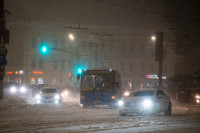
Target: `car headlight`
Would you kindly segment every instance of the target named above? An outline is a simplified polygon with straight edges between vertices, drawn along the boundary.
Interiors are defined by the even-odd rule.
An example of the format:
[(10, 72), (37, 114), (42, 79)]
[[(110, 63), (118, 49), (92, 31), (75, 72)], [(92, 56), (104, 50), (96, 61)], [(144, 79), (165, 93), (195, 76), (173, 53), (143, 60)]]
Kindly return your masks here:
[(21, 87), (20, 90), (21, 93), (25, 93), (26, 92), (26, 88), (25, 87)]
[(41, 99), (41, 97), (38, 93), (36, 96), (36, 99)]
[(130, 94), (130, 92), (129, 91), (125, 91), (124, 94), (124, 96), (129, 96)]
[(57, 100), (58, 99), (60, 99), (60, 97), (57, 93), (54, 98)]
[(153, 104), (151, 100), (147, 99), (143, 101), (142, 104), (145, 109), (147, 109), (151, 108)]
[(195, 96), (197, 97), (195, 98), (200, 99), (200, 96), (198, 95)]
[(198, 99), (195, 101), (198, 103), (200, 103), (200, 100)]
[(16, 93), (17, 90), (16, 87), (14, 87), (14, 86), (10, 88), (11, 93)]
[(118, 106), (120, 106), (120, 107), (124, 105), (124, 101), (123, 100), (119, 100), (118, 102)]

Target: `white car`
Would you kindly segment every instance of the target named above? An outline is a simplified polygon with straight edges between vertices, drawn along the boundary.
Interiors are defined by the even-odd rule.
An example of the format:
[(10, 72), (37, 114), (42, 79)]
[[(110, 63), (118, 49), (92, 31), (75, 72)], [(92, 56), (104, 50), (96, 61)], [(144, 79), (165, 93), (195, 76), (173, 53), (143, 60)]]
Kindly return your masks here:
[(130, 114), (135, 114), (133, 113), (140, 114), (145, 114), (145, 115), (158, 113), (159, 112), (164, 112), (166, 116), (170, 116), (171, 115), (172, 105), (170, 97), (163, 92), (162, 90), (156, 89), (151, 89), (147, 88), (149, 89), (143, 89), (137, 90), (131, 93), (129, 96), (125, 97), (118, 101), (119, 113), (122, 117), (123, 116)]
[(62, 99), (61, 95), (59, 91), (60, 90), (54, 87), (44, 87), (42, 88), (41, 88), (39, 93), (35, 95), (37, 96), (35, 96), (36, 102), (37, 104), (44, 103), (53, 103), (57, 104), (58, 103), (62, 103)]

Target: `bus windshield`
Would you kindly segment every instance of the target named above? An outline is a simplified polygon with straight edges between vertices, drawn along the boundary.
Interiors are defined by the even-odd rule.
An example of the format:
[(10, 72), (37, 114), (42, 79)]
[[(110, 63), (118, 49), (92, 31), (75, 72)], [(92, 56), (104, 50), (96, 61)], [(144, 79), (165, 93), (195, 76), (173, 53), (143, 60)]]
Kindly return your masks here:
[(82, 78), (82, 82), (81, 91), (114, 91), (115, 87), (114, 84), (115, 86), (115, 82), (114, 75), (108, 74), (105, 74), (101, 75), (84, 75)]

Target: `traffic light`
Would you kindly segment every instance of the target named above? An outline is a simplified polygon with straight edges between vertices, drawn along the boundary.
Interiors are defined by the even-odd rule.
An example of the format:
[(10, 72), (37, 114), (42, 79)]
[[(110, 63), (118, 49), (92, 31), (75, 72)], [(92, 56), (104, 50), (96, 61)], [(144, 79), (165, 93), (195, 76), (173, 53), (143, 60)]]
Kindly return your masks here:
[(78, 79), (80, 79), (80, 77), (83, 73), (84, 69), (84, 67), (80, 66), (79, 67), (78, 66), (76, 70), (77, 78)]
[(42, 43), (40, 46), (40, 53), (44, 55), (44, 54), (48, 54), (50, 50), (50, 48), (46, 43)]

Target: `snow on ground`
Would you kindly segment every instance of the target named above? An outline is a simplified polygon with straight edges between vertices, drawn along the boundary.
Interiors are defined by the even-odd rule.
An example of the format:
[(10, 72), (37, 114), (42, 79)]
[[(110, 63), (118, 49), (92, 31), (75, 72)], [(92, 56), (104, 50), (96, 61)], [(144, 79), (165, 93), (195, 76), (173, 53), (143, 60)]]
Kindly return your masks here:
[(102, 133), (107, 132), (112, 133), (131, 132), (142, 133), (146, 132), (157, 133), (163, 132), (170, 133), (176, 132), (187, 133), (191, 132), (194, 133), (200, 133), (200, 106), (194, 105), (180, 105), (174, 102), (173, 109), (173, 115), (168, 117), (161, 114), (150, 116), (137, 116), (137, 115), (122, 117), (121, 115), (120, 117), (117, 109), (111, 109), (104, 107), (99, 107), (92, 109), (84, 109), (80, 106), (79, 101), (79, 97), (75, 96), (70, 96), (66, 98), (64, 103), (56, 105), (54, 104), (45, 104), (41, 105), (33, 104), (33, 100), (29, 98), (21, 98), (16, 96), (6, 95), (3, 101), (0, 101), (0, 132), (4, 133), (9, 132), (41, 132), (41, 133), (45, 132), (49, 133), (60, 132), (95, 132)]

